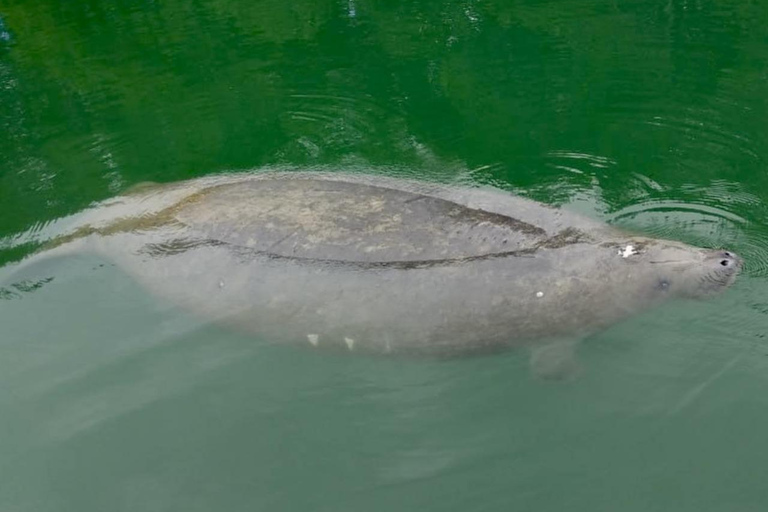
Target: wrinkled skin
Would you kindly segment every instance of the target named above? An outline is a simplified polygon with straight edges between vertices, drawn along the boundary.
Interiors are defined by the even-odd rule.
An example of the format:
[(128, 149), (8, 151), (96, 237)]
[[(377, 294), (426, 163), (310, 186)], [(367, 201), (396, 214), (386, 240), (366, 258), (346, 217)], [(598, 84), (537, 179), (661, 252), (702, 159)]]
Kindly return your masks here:
[(90, 250), (118, 264), (151, 291), (200, 316), (279, 342), (366, 352), (414, 354), (455, 354), (526, 344), (545, 346), (556, 340), (575, 339), (673, 297), (707, 297), (731, 285), (741, 267), (741, 260), (729, 251), (700, 249), (677, 242), (635, 237), (583, 217), (494, 190), (452, 187), (387, 178), (293, 173), (223, 176), (146, 189), (102, 204), (77, 217), (54, 238), (50, 255)]

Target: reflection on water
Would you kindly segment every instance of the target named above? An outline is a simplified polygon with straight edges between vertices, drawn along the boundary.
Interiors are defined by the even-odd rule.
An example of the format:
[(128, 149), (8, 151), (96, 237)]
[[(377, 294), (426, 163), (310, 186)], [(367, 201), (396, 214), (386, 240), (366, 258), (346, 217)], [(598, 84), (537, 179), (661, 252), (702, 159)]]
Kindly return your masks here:
[(214, 173), (271, 167), (375, 172), (467, 184), (488, 184), (590, 215), (631, 231), (712, 247), (729, 247), (745, 258), (744, 274), (729, 292), (711, 301), (674, 303), (587, 339), (581, 351), (583, 376), (570, 384), (548, 385), (529, 379), (525, 353), (451, 361), (400, 361), (320, 355), (233, 335), (151, 299), (116, 269), (99, 261), (63, 257), (31, 271), (21, 288), (7, 286), (8, 265), (0, 273), (0, 510), (390, 510), (394, 508), (673, 511), (763, 510), (768, 496), (764, 487), (766, 338), (768, 327), (768, 158), (765, 5), (734, 0), (505, 2), (472, 0), (407, 2), (335, 1), (69, 2), (12, 0), (0, 6), (0, 265), (20, 259), (80, 218), (77, 213), (142, 181), (170, 182)]

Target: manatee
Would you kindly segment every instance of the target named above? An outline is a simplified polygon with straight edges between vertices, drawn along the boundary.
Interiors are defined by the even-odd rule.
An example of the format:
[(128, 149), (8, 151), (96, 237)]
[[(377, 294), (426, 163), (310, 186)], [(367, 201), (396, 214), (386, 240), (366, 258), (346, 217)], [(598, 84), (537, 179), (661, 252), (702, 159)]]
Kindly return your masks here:
[(582, 216), (494, 189), (453, 186), (402, 179), (335, 173), (265, 173), (216, 176), (167, 185), (147, 186), (102, 203), (60, 223), (44, 250), (19, 263), (19, 269), (52, 257), (88, 251), (116, 264), (156, 295), (202, 318), (276, 342), (364, 353), (447, 356), (487, 352), (517, 346), (531, 347), (533, 368), (542, 376), (561, 376), (574, 367), (574, 343), (585, 336), (671, 298), (698, 298), (714, 295), (733, 283), (741, 267), (741, 259), (731, 251), (702, 249), (674, 241), (637, 236)]

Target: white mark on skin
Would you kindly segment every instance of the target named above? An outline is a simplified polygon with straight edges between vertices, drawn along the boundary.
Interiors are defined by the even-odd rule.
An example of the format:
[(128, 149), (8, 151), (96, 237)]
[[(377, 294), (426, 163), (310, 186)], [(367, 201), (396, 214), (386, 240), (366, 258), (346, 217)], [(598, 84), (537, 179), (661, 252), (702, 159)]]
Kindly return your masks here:
[(356, 341), (348, 337), (344, 337), (344, 340), (350, 351), (351, 349), (352, 351), (355, 342)]
[(540, 291), (536, 293), (536, 297), (539, 298), (543, 297), (544, 295), (544, 293)]
[(619, 254), (624, 258), (637, 254), (637, 252), (634, 247), (631, 244), (626, 246), (623, 250), (619, 250)]
[(224, 288), (225, 284), (223, 280), (220, 280), (219, 283), (219, 288), (222, 289)]
[(315, 334), (307, 334), (307, 338), (310, 343), (314, 346), (317, 346), (319, 342), (319, 335)]

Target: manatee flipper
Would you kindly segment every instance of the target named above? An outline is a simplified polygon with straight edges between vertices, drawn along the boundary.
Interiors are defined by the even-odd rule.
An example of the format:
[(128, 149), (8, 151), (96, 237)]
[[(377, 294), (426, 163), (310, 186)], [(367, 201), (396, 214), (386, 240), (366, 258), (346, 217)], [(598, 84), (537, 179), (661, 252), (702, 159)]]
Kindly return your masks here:
[(577, 376), (581, 372), (581, 367), (576, 356), (576, 350), (579, 340), (556, 340), (532, 348), (530, 360), (531, 370), (534, 375), (539, 378), (549, 380), (568, 380)]

